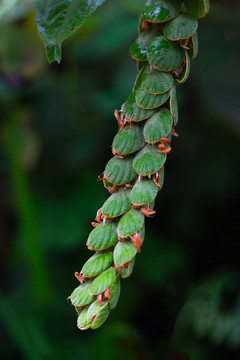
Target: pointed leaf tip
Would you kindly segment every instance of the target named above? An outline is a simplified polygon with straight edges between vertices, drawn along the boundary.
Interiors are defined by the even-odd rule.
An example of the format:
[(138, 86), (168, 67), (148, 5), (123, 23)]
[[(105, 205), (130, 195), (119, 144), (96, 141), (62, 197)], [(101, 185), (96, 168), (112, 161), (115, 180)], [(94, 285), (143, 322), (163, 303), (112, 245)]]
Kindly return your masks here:
[(64, 40), (74, 33), (77, 29), (83, 25), (88, 16), (92, 14), (105, 0), (71, 0), (73, 1), (65, 0), (36, 0), (36, 15), (35, 19), (40, 37), (45, 45), (46, 53), (49, 63), (56, 61), (60, 64), (61, 58), (61, 45)]

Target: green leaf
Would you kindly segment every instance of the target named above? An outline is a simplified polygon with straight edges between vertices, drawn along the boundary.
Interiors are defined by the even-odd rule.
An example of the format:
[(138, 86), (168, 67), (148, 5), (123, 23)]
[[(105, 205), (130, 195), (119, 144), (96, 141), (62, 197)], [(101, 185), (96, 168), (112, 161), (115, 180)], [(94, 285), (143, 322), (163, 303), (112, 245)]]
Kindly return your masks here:
[(99, 252), (93, 255), (84, 265), (81, 272), (82, 272), (84, 276), (89, 277), (94, 277), (98, 275), (108, 268), (112, 263), (113, 261), (113, 255), (111, 251), (107, 251), (109, 252)]
[(109, 287), (110, 287), (116, 275), (116, 271), (114, 268), (110, 268), (100, 274), (93, 282), (89, 288), (89, 294), (92, 295), (97, 295), (102, 293)]
[(74, 33), (77, 29), (83, 25), (88, 16), (92, 14), (105, 0), (37, 0), (36, 7), (36, 15), (35, 22), (36, 22), (39, 34), (44, 43), (49, 63), (57, 60), (58, 64), (61, 60), (61, 45), (64, 40)]
[(109, 306), (111, 310), (115, 308), (117, 304), (120, 294), (120, 277), (121, 276), (117, 275), (114, 280), (111, 286), (109, 294), (110, 298), (108, 300)]
[(162, 105), (168, 100), (169, 96), (169, 92), (166, 92), (162, 94), (151, 94), (142, 89), (138, 89), (136, 92), (136, 102), (139, 107), (146, 109), (155, 109)]
[(117, 234), (118, 232), (119, 237), (124, 238), (128, 237), (136, 233), (140, 230), (144, 223), (144, 217), (143, 213), (139, 210), (134, 209), (130, 209), (125, 215), (123, 215), (119, 222), (117, 229)]
[(152, 67), (158, 70), (162, 71), (166, 71), (173, 70), (180, 66), (183, 61), (185, 57), (185, 53), (183, 48), (178, 44), (176, 42), (172, 42), (168, 40), (163, 36), (158, 36), (149, 44), (147, 53), (148, 55), (148, 60)]
[(197, 57), (198, 51), (198, 46), (199, 48), (198, 39), (197, 31), (192, 37), (189, 46), (190, 49), (188, 50), (190, 57), (191, 61), (192, 60)]
[(129, 277), (132, 273), (135, 263), (135, 261), (136, 257), (134, 257), (127, 265), (126, 267), (121, 268), (119, 273), (120, 273), (121, 278), (123, 278), (124, 279)]
[(77, 325), (80, 330), (86, 330), (90, 328), (91, 326), (91, 320), (90, 322), (87, 318), (87, 313), (90, 306), (89, 304), (88, 306), (84, 307), (85, 308), (81, 311), (79, 316), (78, 317), (77, 321)]
[(154, 200), (157, 195), (158, 191), (158, 186), (154, 184), (154, 183), (152, 179), (142, 179), (139, 181), (138, 179), (137, 181), (133, 188), (131, 192), (130, 198), (132, 203), (135, 205), (140, 206), (145, 205), (149, 203)]
[(143, 127), (138, 125), (139, 126), (131, 125), (126, 125), (122, 130), (118, 132), (113, 141), (112, 147), (118, 154), (122, 155), (126, 155), (131, 154), (137, 151), (143, 147), (145, 143), (145, 140), (143, 134)]
[(121, 267), (125, 264), (130, 262), (136, 255), (137, 254), (137, 250), (135, 246), (131, 241), (132, 240), (128, 240), (120, 242), (116, 245), (116, 246), (114, 250), (114, 262), (115, 266), (120, 267)]
[(136, 40), (132, 45), (130, 48), (130, 55), (136, 60), (140, 61), (147, 60), (147, 48), (150, 41), (151, 41), (158, 30), (158, 27), (154, 25), (155, 26), (151, 26), (146, 30), (140, 34)]
[(145, 176), (156, 173), (157, 172), (162, 168), (166, 160), (166, 154), (164, 154), (157, 152), (155, 147), (151, 145), (147, 144), (143, 149), (139, 151), (134, 160), (133, 166), (136, 173), (140, 175)]
[(102, 212), (104, 216), (111, 217), (109, 218), (117, 217), (123, 214), (131, 207), (130, 194), (130, 190), (125, 190), (121, 189), (110, 196), (104, 204), (102, 208)]
[(97, 300), (93, 302), (88, 309), (87, 314), (87, 319), (90, 323), (91, 321), (91, 327), (92, 329), (96, 329), (102, 325), (106, 320), (110, 312), (108, 305), (108, 301), (106, 299), (103, 303), (103, 305), (99, 305), (97, 301)]
[(174, 125), (175, 126), (177, 125), (178, 121), (178, 105), (177, 101), (176, 86), (175, 86), (171, 89), (170, 94), (170, 111), (173, 119)]
[(89, 287), (91, 286), (92, 282), (93, 281), (87, 281), (76, 288), (71, 295), (71, 297), (70, 299), (73, 305), (76, 306), (82, 306), (86, 305), (90, 303), (94, 300), (94, 297), (91, 295), (89, 295)]
[(181, 14), (165, 26), (164, 31), (164, 35), (165, 35), (167, 39), (174, 41), (179, 40), (186, 39), (192, 36), (196, 31), (198, 26), (198, 22), (197, 19), (190, 14), (188, 13), (184, 13), (186, 14)]
[(179, 84), (183, 84), (188, 78), (190, 73), (190, 69), (191, 63), (190, 58), (188, 54), (187, 50), (185, 50), (186, 58), (186, 63), (183, 70), (180, 74), (178, 79), (176, 79), (176, 83)]
[(209, 11), (209, 0), (184, 0), (185, 5), (188, 11), (192, 13), (196, 18), (201, 18), (205, 16)]
[(133, 158), (120, 159), (115, 157), (110, 160), (106, 166), (104, 174), (104, 177), (111, 183), (117, 185), (122, 185), (132, 181), (136, 176), (136, 174), (133, 169)]
[(156, 113), (150, 118), (149, 118), (145, 124), (144, 129), (144, 135), (146, 142), (151, 143), (149, 144), (159, 142), (161, 138), (167, 137), (170, 133), (172, 128), (173, 122), (173, 120), (170, 111), (167, 109), (162, 109)]
[(105, 250), (112, 246), (116, 244), (118, 240), (117, 238), (116, 227), (116, 222), (105, 222), (105, 224), (102, 222), (95, 228), (90, 232), (87, 242), (87, 246), (88, 246), (92, 249), (97, 251), (101, 250)]
[(178, 15), (179, 11), (179, 4), (177, 0), (151, 0), (147, 1), (146, 5), (143, 10), (143, 20), (148, 21), (156, 23), (165, 22), (173, 18)]
[(151, 94), (160, 94), (164, 93), (169, 90), (173, 86), (174, 82), (174, 79), (171, 73), (167, 73), (155, 70), (148, 65), (143, 72), (142, 79), (142, 83), (141, 85), (143, 89), (147, 92)]
[(136, 94), (136, 92), (133, 92), (127, 99), (124, 106), (124, 113), (126, 117), (130, 120), (138, 122), (146, 119), (153, 115), (156, 111), (156, 109), (148, 110), (143, 109), (138, 107), (135, 100)]

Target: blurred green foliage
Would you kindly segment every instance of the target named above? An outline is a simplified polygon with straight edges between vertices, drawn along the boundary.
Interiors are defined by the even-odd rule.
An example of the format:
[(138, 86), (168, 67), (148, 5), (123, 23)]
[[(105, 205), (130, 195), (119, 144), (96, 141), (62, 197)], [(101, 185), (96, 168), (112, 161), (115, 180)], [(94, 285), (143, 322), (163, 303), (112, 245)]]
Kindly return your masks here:
[(118, 128), (113, 116), (114, 108), (119, 108), (130, 92), (137, 74), (134, 61), (129, 58), (128, 49), (136, 37), (139, 14), (144, 1), (109, 0), (87, 21), (82, 29), (64, 43), (62, 65), (48, 65), (34, 22), (34, 14), (24, 7), (23, 17), (5, 15), (0, 22), (0, 92), (1, 146), (0, 154), (1, 190), (0, 210), (1, 284), (0, 306), (1, 330), (1, 354), (3, 359), (105, 359), (147, 359), (238, 360), (240, 346), (239, 323), (239, 259), (240, 247), (238, 239), (239, 166), (239, 96), (238, 63), (240, 52), (239, 3), (226, 1), (212, 1), (211, 13), (199, 23), (200, 53), (193, 63), (190, 79), (179, 89), (180, 119), (177, 130), (181, 137), (176, 139), (166, 167), (165, 184), (156, 204), (157, 216), (147, 222), (145, 240), (142, 253), (138, 255), (133, 275), (123, 283), (119, 303), (106, 324), (100, 330), (83, 333), (76, 328), (76, 315), (66, 298), (77, 284), (73, 275), (90, 255), (85, 243), (97, 210), (107, 197), (107, 192), (97, 179), (111, 155), (111, 141)]

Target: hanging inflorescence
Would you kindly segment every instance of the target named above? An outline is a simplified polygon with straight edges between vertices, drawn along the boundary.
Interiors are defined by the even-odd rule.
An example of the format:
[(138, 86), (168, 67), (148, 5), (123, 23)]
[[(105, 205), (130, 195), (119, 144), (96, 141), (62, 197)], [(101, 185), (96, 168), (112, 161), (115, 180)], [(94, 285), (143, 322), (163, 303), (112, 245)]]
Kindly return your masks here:
[(70, 297), (72, 303), (75, 307), (78, 314), (78, 327), (83, 330), (90, 328), (95, 329), (102, 325), (108, 316), (110, 311), (116, 306), (120, 292), (120, 279), (129, 277), (133, 270), (136, 254), (140, 252), (143, 243), (145, 230), (144, 226), (145, 218), (154, 215), (153, 207), (155, 199), (163, 184), (164, 178), (164, 165), (168, 154), (171, 150), (171, 141), (172, 135), (177, 136), (174, 128), (178, 121), (178, 112), (176, 92), (176, 86), (185, 82), (188, 77), (190, 69), (190, 60), (196, 57), (198, 50), (198, 40), (197, 36), (198, 18), (203, 17), (208, 11), (209, 5), (207, 0), (149, 0), (146, 4), (140, 19), (138, 38), (130, 48), (130, 55), (136, 60), (139, 72), (131, 94), (119, 110), (115, 110), (114, 114), (119, 124), (119, 130), (113, 141), (112, 150), (114, 156), (108, 163), (101, 179), (111, 195), (97, 213), (96, 220), (92, 224), (94, 228), (89, 235), (87, 242), (88, 249), (94, 251), (94, 255), (84, 264), (80, 273), (74, 273), (81, 284), (73, 291)]

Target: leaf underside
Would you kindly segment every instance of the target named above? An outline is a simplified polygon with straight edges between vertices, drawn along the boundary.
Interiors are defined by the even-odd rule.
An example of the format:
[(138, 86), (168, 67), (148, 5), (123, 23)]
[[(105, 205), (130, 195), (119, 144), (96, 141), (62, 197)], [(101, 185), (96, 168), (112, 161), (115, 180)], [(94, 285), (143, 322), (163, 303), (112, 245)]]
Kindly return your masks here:
[(56, 61), (60, 64), (61, 58), (61, 45), (64, 40), (74, 33), (77, 29), (81, 27), (85, 21), (105, 0), (71, 0), (73, 1), (65, 0), (37, 0), (36, 5), (36, 14), (35, 21), (37, 25), (38, 31), (46, 49), (46, 53), (49, 63)]

